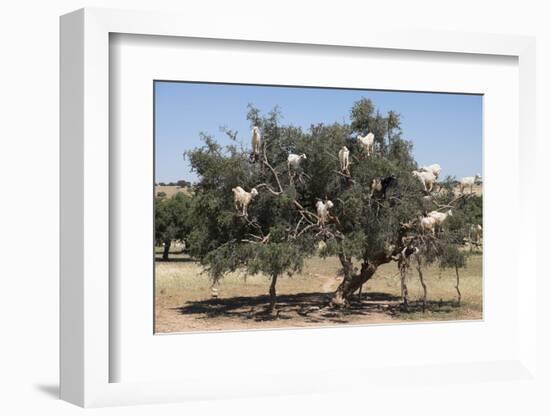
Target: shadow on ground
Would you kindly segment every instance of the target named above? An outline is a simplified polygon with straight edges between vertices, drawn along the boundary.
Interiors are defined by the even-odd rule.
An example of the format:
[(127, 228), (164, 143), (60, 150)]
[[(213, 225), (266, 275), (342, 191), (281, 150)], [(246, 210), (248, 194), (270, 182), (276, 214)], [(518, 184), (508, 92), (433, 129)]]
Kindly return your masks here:
[(36, 389), (46, 395), (50, 397), (55, 399), (59, 399), (59, 385), (57, 384), (40, 384), (35, 386)]
[(161, 263), (192, 263), (197, 261), (191, 258), (187, 257), (169, 257), (169, 258), (165, 260), (160, 256), (156, 256), (154, 261)]
[(261, 321), (277, 319), (295, 319), (297, 315), (301, 316), (305, 322), (316, 323), (326, 322), (335, 323), (347, 323), (355, 317), (363, 316), (373, 313), (383, 314), (390, 318), (404, 318), (409, 314), (424, 311), (433, 313), (448, 314), (458, 305), (452, 301), (427, 302), (424, 309), (422, 302), (409, 303), (407, 309), (402, 305), (401, 298), (390, 294), (378, 292), (370, 292), (360, 300), (356, 297), (350, 303), (349, 307), (342, 309), (328, 306), (333, 293), (314, 292), (316, 293), (302, 293), (277, 296), (276, 314), (268, 313), (269, 297), (264, 295), (248, 297), (238, 297), (189, 301), (184, 305), (175, 309), (181, 314), (192, 315), (202, 315), (206, 318), (215, 318), (219, 317), (240, 319), (244, 321), (248, 320)]

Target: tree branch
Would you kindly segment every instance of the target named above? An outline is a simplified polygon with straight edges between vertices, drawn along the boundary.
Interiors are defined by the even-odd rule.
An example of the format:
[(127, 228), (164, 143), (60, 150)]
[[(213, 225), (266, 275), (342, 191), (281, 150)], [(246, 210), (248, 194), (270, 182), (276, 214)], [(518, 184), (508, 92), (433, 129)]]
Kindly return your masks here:
[(336, 170), (332, 171), (337, 174), (342, 176), (347, 179), (351, 182), (355, 184), (356, 183), (354, 179), (352, 179), (351, 175), (346, 174), (342, 172)]
[(264, 159), (263, 162), (265, 166), (267, 166), (272, 173), (277, 183), (279, 190), (279, 194), (281, 194), (285, 191), (283, 189), (280, 181), (278, 175), (275, 170), (270, 164), (267, 158), (266, 149), (266, 144), (264, 141), (263, 152)]
[(264, 187), (272, 194), (276, 196), (278, 196), (282, 194), (282, 192), (278, 192), (272, 189), (271, 186), (265, 183), (262, 183), (255, 186), (256, 190), (257, 189)]

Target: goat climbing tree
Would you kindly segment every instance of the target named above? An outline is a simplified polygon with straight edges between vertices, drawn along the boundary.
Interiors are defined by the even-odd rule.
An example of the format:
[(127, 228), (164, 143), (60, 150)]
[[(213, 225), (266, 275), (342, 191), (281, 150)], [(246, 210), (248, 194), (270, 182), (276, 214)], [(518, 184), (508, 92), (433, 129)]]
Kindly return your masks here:
[[(329, 302), (334, 306), (346, 306), (356, 291), (375, 274), (380, 265), (396, 260), (404, 271), (411, 266), (402, 256), (416, 255), (420, 274), (424, 264), (436, 263), (444, 267), (462, 268), (466, 264), (463, 252), (456, 248), (463, 243), (470, 225), (481, 218), (481, 197), (455, 196), (450, 179), (443, 182), (437, 195), (427, 195), (419, 181), (410, 173), (418, 167), (412, 155), (412, 143), (401, 138), (400, 117), (395, 111), (383, 116), (369, 99), (357, 101), (350, 111), (351, 123), (314, 124), (307, 130), (291, 125), (282, 125), (278, 108), (263, 116), (257, 108), (250, 107), (247, 116), (251, 126), (258, 126), (262, 134), (261, 154), (251, 158), (248, 131), (241, 142), (238, 133), (226, 130), (232, 145), (223, 147), (210, 136), (203, 135), (204, 146), (187, 152), (191, 165), (198, 176), (191, 212), (193, 227), (188, 238), (190, 254), (201, 261), (215, 282), (231, 271), (243, 270), (250, 274), (262, 273), (271, 278), (269, 290), (270, 299), (268, 311), (275, 309), (277, 280), (284, 275), (291, 275), (300, 270), (309, 255), (335, 256), (340, 260), (342, 281)], [(451, 208), (456, 212), (443, 229), (433, 236), (423, 233), (418, 226), (418, 218), (426, 212)], [(247, 217), (235, 210), (232, 189), (238, 186), (248, 191), (255, 187), (259, 193), (250, 203)], [(369, 132), (376, 134), (374, 154), (366, 158), (354, 138)], [(288, 172), (287, 158), (290, 153), (308, 155), (301, 165), (303, 173), (298, 180)], [(371, 194), (371, 184), (374, 178), (395, 177), (383, 194)], [(319, 221), (315, 208), (319, 200), (333, 202), (328, 221)], [(349, 171), (341, 172), (338, 154), (343, 145), (351, 151)], [(321, 240), (324, 248), (318, 249)]]

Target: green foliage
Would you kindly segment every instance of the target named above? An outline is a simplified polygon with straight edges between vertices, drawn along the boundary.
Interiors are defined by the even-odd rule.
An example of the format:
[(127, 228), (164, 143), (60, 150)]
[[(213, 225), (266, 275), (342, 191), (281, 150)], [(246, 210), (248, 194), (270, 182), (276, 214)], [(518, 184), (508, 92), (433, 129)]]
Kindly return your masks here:
[[(411, 173), (417, 166), (412, 154), (412, 143), (401, 138), (400, 115), (392, 111), (383, 116), (369, 99), (361, 99), (351, 108), (351, 124), (313, 124), (307, 131), (291, 125), (282, 125), (278, 107), (266, 115), (250, 105), (247, 116), (251, 126), (258, 126), (262, 132), (263, 150), (254, 164), (248, 152), (233, 145), (223, 148), (210, 136), (202, 135), (203, 145), (185, 153), (200, 180), (194, 187), (193, 203), (187, 206), (187, 239), (191, 255), (200, 261), (215, 280), (227, 273), (239, 269), (251, 274), (262, 273), (272, 277), (301, 270), (305, 258), (318, 252), (318, 245), (322, 240), (326, 245), (319, 253), (324, 256), (337, 255), (369, 262), (385, 259), (400, 252), (407, 237), (414, 239), (428, 263), (439, 261), (442, 267), (465, 265), (465, 255), (458, 248), (463, 242), (471, 224), (482, 222), (482, 197), (471, 197), (460, 201), (436, 238), (427, 239), (413, 223), (424, 213), (453, 202), (452, 178), (447, 178), (438, 194), (427, 200), (420, 183)], [(259, 193), (248, 206), (248, 217), (243, 217), (235, 207), (232, 189), (239, 186), (249, 192), (254, 186)], [(364, 158), (356, 142), (356, 135), (373, 131), (378, 149), (372, 157)], [(316, 223), (315, 206), (318, 200), (331, 200), (334, 204), (333, 217), (323, 228)], [(372, 179), (393, 176), (397, 183), (388, 189), (385, 197), (370, 196)], [(338, 152), (345, 145), (351, 150), (350, 178), (339, 172)], [(289, 153), (306, 154), (308, 159), (302, 161), (302, 172), (288, 172), (287, 159)], [(177, 234), (164, 224), (165, 208), (161, 201), (158, 205), (159, 230), (170, 235)], [(231, 136), (232, 130), (224, 129)]]
[(352, 131), (357, 132), (364, 134), (371, 130), (373, 119), (373, 115), (375, 107), (372, 100), (364, 98), (358, 101), (354, 104), (351, 110), (351, 120), (352, 118), (351, 127)]
[(157, 245), (164, 243), (168, 243), (175, 239), (185, 240), (189, 233), (192, 227), (192, 218), (191, 214), (192, 198), (184, 193), (177, 193), (169, 199), (164, 196), (157, 196), (155, 199), (155, 240)]

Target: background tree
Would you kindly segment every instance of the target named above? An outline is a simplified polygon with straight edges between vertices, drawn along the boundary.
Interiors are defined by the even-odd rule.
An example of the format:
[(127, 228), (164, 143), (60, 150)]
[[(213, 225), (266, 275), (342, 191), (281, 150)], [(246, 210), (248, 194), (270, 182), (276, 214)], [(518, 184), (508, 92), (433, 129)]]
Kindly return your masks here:
[(193, 218), (191, 214), (192, 201), (192, 197), (183, 193), (178, 193), (169, 198), (162, 196), (155, 197), (155, 239), (157, 245), (163, 245), (163, 260), (168, 260), (172, 240), (179, 239), (185, 242), (193, 226), (192, 222)]
[(184, 180), (178, 180), (176, 183), (177, 186), (184, 187), (191, 187), (192, 184), (188, 181)]
[(391, 147), (394, 137), (400, 137), (401, 131), (400, 125), (401, 121), (401, 117), (400, 114), (390, 110), (387, 116), (387, 129), (388, 143)]

